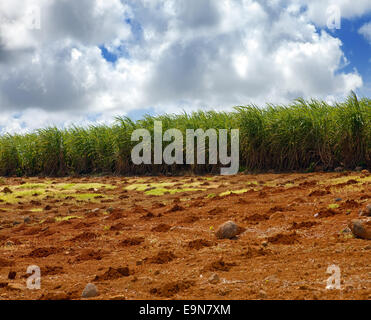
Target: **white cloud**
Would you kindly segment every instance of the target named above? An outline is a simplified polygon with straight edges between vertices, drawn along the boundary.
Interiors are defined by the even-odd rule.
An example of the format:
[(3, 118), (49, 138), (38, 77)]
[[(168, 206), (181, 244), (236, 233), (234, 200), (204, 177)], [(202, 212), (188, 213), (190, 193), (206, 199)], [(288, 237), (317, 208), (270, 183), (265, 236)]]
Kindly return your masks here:
[[(299, 96), (329, 99), (341, 97), (362, 86), (362, 78), (356, 71), (345, 73), (341, 68), (348, 63), (341, 49), (341, 42), (326, 31), (318, 31), (313, 21), (320, 25), (322, 20), (316, 16), (332, 1), (272, 0), (259, 1), (247, 0), (172, 0), (82, 0), (78, 1), (56, 0), (34, 0), (29, 3), (41, 5), (41, 30), (30, 30), (22, 17), (27, 12), (22, 0), (1, 0), (0, 10), (0, 130), (18, 132), (52, 124), (87, 123), (91, 121), (109, 121), (115, 115), (139, 109), (153, 108), (158, 112), (196, 109), (201, 107), (226, 108), (247, 103), (286, 102)], [(360, 15), (371, 8), (367, 1), (360, 1), (352, 5), (350, 1), (337, 1), (348, 17)], [(119, 56), (114, 65), (103, 58), (99, 46), (103, 44)], [(124, 20), (130, 18), (130, 25)]]
[(289, 1), (302, 7), (306, 7), (306, 14), (310, 20), (317, 24), (321, 26), (326, 26), (329, 17), (327, 9), (332, 6), (335, 6), (339, 8), (341, 12), (341, 17), (348, 19), (356, 18), (371, 12), (371, 1), (367, 0), (359, 0), (355, 1), (349, 0), (293, 0)]
[[(188, 27), (186, 30), (176, 22), (183, 17), (163, 17), (174, 27), (154, 36), (151, 42), (147, 43), (149, 52), (155, 52), (150, 77), (146, 84), (147, 95), (159, 110), (173, 110), (175, 105), (201, 107), (206, 105), (223, 108), (230, 106), (252, 102), (263, 103), (267, 101), (284, 102), (299, 96), (325, 98), (329, 95), (340, 95), (347, 94), (349, 89), (355, 89), (362, 85), (362, 79), (357, 73), (341, 74), (341, 67), (345, 65), (346, 60), (341, 49), (341, 42), (325, 32), (318, 34), (314, 25), (301, 16), (283, 10), (269, 14), (276, 4), (272, 6), (251, 1), (219, 1), (214, 6), (220, 12), (224, 12), (219, 22), (206, 31)], [(151, 20), (143, 22), (145, 28), (152, 25)], [(156, 42), (160, 37), (162, 42)]]
[(371, 45), (371, 22), (365, 24), (359, 29), (359, 33), (365, 37), (369, 42)]

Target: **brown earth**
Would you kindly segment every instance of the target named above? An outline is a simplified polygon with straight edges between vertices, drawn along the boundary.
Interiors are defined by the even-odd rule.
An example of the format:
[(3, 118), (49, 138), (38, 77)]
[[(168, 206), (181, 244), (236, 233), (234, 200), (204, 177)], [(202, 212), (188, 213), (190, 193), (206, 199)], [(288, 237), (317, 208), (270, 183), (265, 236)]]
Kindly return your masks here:
[[(86, 284), (92, 282), (98, 287), (100, 295), (95, 299), (113, 299), (118, 296), (128, 299), (261, 299), (264, 291), (264, 299), (371, 299), (371, 241), (356, 238), (346, 229), (349, 222), (358, 218), (359, 211), (370, 203), (371, 183), (369, 173), (343, 173), (278, 174), (190, 177), (150, 177), (130, 178), (108, 177), (72, 178), (15, 178), (3, 179), (0, 193), (10, 198), (20, 185), (50, 182), (50, 186), (62, 183), (97, 183), (114, 185), (116, 189), (94, 188), (87, 192), (100, 192), (93, 200), (79, 200), (78, 195), (86, 191), (79, 191), (63, 199), (52, 193), (40, 200), (35, 194), (18, 198), (16, 202), (0, 201), (0, 299), (79, 299)], [(220, 224), (231, 220), (238, 224), (243, 232), (233, 240), (217, 240), (214, 232)], [(41, 267), (41, 290), (30, 290), (26, 288), (27, 268), (32, 265)], [(329, 265), (338, 265), (341, 271), (341, 290), (326, 290)], [(150, 184), (173, 183), (166, 187), (163, 195), (150, 194), (156, 187)], [(136, 183), (148, 184), (148, 188), (139, 191), (124, 188)], [(199, 182), (200, 191), (189, 190), (182, 185)], [(207, 280), (216, 273), (221, 280), (214, 285)]]

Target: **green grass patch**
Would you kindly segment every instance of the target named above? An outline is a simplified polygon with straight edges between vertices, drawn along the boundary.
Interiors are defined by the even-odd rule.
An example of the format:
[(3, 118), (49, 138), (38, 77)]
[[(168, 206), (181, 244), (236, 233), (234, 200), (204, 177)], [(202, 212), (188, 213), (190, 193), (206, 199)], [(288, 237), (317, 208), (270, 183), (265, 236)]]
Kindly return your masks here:
[(7, 202), (13, 204), (17, 203), (22, 200), (40, 200), (41, 196), (46, 194), (46, 193), (45, 189), (34, 189), (34, 190), (14, 191), (12, 192), (14, 193), (5, 194), (1, 194), (0, 196), (0, 200), (2, 200), (2, 202)]
[(49, 186), (50, 186), (50, 183), (26, 183), (22, 185), (16, 187), (16, 189), (24, 190), (25, 189), (29, 190), (40, 189), (44, 189)]
[[(144, 183), (146, 184), (139, 183), (135, 183), (125, 187), (126, 190), (131, 191), (136, 191), (143, 192), (147, 195), (160, 196), (167, 194), (173, 194), (187, 192), (194, 192), (201, 191), (204, 189), (196, 188), (192, 188), (192, 186), (199, 185), (200, 183), (191, 184), (187, 184), (183, 185), (183, 188), (179, 188), (175, 187), (174, 186), (179, 183)], [(174, 187), (175, 188), (170, 188), (170, 187)]]
[(55, 190), (35, 189), (30, 190), (16, 191), (10, 194), (0, 194), (0, 200), (6, 203), (15, 204), (21, 201), (29, 201), (33, 200), (42, 202), (45, 195), (51, 196), (53, 198), (64, 200), (69, 197), (73, 197), (74, 200), (99, 202), (97, 198), (98, 197), (102, 199), (112, 199), (112, 198), (99, 193), (76, 193), (71, 190)]
[(67, 216), (65, 217), (56, 217), (55, 220), (57, 222), (69, 221), (75, 219), (80, 219), (83, 217), (77, 216)]
[(347, 176), (336, 178), (324, 181), (320, 181), (319, 184), (324, 185), (329, 185), (327, 184), (333, 185), (342, 184), (347, 182), (350, 180), (354, 180), (360, 183), (371, 182), (371, 176), (361, 178), (359, 175), (353, 175), (351, 176)]
[(227, 196), (233, 194), (241, 194), (245, 193), (249, 191), (249, 189), (239, 189), (241, 190), (237, 190), (227, 191), (219, 194), (220, 198), (221, 197)]
[(52, 185), (50, 181), (46, 183), (28, 183), (18, 186), (9, 188), (14, 192), (8, 194), (0, 193), (0, 201), (6, 203), (15, 204), (21, 201), (29, 201), (33, 200), (38, 201), (42, 201), (45, 195), (58, 199), (65, 199), (72, 196), (74, 200), (83, 201), (99, 202), (97, 197), (104, 197), (101, 199), (110, 199), (112, 198), (99, 193), (76, 193), (80, 190), (101, 189), (112, 190), (117, 187), (109, 184), (91, 183), (64, 184), (64, 183)]
[(328, 207), (328, 209), (336, 209), (340, 207), (339, 204), (330, 204)]
[(187, 192), (191, 192), (202, 191), (202, 189), (187, 188), (179, 189), (169, 189), (161, 188), (157, 188), (145, 192), (146, 195), (150, 195), (161, 196), (165, 194), (173, 194)]
[(135, 183), (125, 187), (126, 190), (131, 191), (145, 191), (150, 188), (154, 188), (158, 189), (168, 187), (174, 186), (176, 184), (174, 183)]
[(91, 183), (71, 183), (69, 184), (57, 184), (54, 186), (58, 189), (69, 190), (82, 190), (97, 189), (101, 189), (103, 188), (107, 190), (113, 190), (117, 187), (109, 184)]

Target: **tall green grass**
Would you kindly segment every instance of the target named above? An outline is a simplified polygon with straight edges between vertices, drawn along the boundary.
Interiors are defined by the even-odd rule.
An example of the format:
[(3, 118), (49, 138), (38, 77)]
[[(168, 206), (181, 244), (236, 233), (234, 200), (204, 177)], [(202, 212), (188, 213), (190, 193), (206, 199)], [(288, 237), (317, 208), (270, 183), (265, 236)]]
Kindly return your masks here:
[(357, 166), (371, 167), (371, 100), (366, 98), (359, 99), (352, 93), (344, 102), (330, 105), (323, 101), (299, 99), (288, 105), (267, 105), (264, 109), (253, 105), (237, 107), (231, 112), (199, 111), (191, 114), (165, 115), (154, 117), (148, 115), (135, 122), (125, 117), (117, 119), (113, 126), (100, 125), (85, 127), (73, 127), (62, 130), (54, 127), (38, 130), (32, 133), (23, 135), (4, 135), (0, 137), (0, 175), (6, 176), (17, 175), (48, 175), (52, 176), (88, 174), (172, 174), (190, 172), (198, 173), (219, 172), (219, 165), (176, 165), (172, 166), (162, 165), (151, 165), (135, 166), (131, 161), (131, 150), (137, 142), (131, 142), (131, 134), (136, 129), (142, 128), (147, 129), (153, 134), (153, 121), (160, 120), (163, 124), (163, 131), (174, 127), (182, 131), (185, 137), (186, 129), (240, 129), (240, 167), (252, 171), (275, 170), (279, 171), (300, 170), (312, 170), (318, 166), (328, 170), (341, 166), (351, 169)]

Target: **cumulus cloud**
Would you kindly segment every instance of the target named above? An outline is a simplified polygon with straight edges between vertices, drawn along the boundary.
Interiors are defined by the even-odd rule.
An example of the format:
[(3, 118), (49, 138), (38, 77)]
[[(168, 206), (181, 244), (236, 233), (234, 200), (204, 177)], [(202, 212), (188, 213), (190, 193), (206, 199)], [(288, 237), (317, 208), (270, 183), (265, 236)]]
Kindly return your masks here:
[[(38, 1), (34, 0), (22, 7), (23, 1), (9, 1), (1, 2), (0, 65), (0, 113), (4, 114), (0, 121), (0, 126), (5, 124), (8, 129), (10, 115), (23, 112), (21, 116), (14, 118), (12, 122), (21, 123), (20, 127), (35, 128), (32, 123), (40, 125), (47, 120), (43, 115), (48, 114), (59, 123), (64, 122), (69, 118), (78, 119), (83, 113), (87, 118), (87, 113), (98, 114), (110, 109), (114, 100), (124, 100), (126, 95), (122, 93), (128, 85), (127, 78), (131, 76), (132, 81), (136, 81), (138, 74), (132, 75), (139, 70), (124, 65), (114, 68), (102, 57), (99, 45), (104, 44), (117, 46), (132, 36), (130, 26), (125, 22), (125, 18), (130, 16), (130, 10), (118, 0), (100, 1)], [(31, 115), (24, 110), (32, 112), (44, 122), (26, 120), (25, 116)], [(31, 20), (40, 18), (40, 28)], [(117, 91), (110, 92), (115, 86)]]
[(371, 45), (371, 22), (365, 24), (359, 29), (359, 33), (365, 37), (369, 42)]
[[(321, 98), (342, 97), (350, 91), (362, 87), (362, 77), (355, 71), (346, 73), (342, 69), (348, 62), (341, 49), (341, 41), (320, 27), (324, 20), (317, 15), (332, 1), (270, 0), (259, 1), (247, 0), (165, 0), (83, 0), (79, 1), (57, 0), (33, 0), (24, 5), (22, 0), (3, 0), (0, 4), (0, 131), (20, 132), (52, 124), (64, 125), (112, 120), (114, 115), (122, 115), (135, 110), (153, 109), (158, 112), (210, 108), (227, 108), (248, 103), (285, 102), (300, 96)], [(336, 1), (350, 18), (370, 10), (369, 1), (360, 1), (352, 5), (350, 1)], [(102, 45), (118, 57), (116, 61), (110, 63), (101, 54)], [(40, 28), (35, 27), (35, 5), (40, 7)]]
[(371, 12), (371, 2), (368, 0), (359, 0), (355, 1), (349, 0), (294, 0), (292, 1), (288, 1), (291, 5), (295, 5), (301, 7), (305, 9), (305, 13), (311, 21), (321, 26), (325, 26), (331, 14), (331, 10), (327, 9), (335, 7), (340, 8), (341, 18), (352, 19), (366, 14)]
[(163, 19), (167, 24), (167, 28), (158, 30), (151, 28), (154, 24), (148, 15), (142, 13), (148, 10), (147, 2), (143, 2), (134, 9), (134, 16), (147, 16), (139, 22), (147, 32), (142, 44), (150, 54), (152, 63), (148, 78), (145, 85), (148, 101), (161, 110), (173, 110), (175, 105), (181, 105), (185, 108), (209, 106), (223, 107), (252, 102), (263, 103), (267, 101), (284, 102), (299, 96), (325, 98), (330, 95), (339, 96), (362, 85), (362, 78), (356, 73), (344, 74), (340, 69), (348, 63), (341, 49), (341, 42), (324, 31), (317, 32), (316, 27), (298, 11), (285, 10), (274, 1), (220, 1), (213, 2), (214, 10), (213, 17), (218, 16), (219, 20), (207, 19), (211, 22), (204, 25), (185, 24), (184, 12), (171, 9), (162, 11), (162, 15), (156, 15), (156, 21)]

